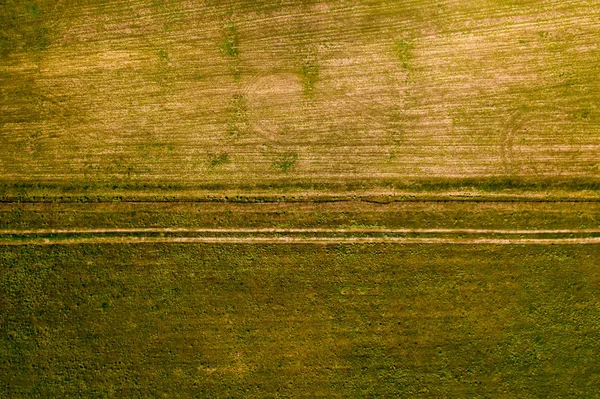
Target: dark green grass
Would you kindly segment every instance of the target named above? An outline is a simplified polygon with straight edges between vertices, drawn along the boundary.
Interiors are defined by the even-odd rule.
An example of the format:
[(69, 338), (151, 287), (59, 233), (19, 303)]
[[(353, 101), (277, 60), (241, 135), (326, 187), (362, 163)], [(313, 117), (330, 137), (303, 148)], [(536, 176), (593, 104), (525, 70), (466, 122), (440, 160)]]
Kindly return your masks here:
[(599, 397), (600, 271), (598, 246), (424, 246), (374, 245), (356, 246), (80, 245), (64, 246), (0, 248), (0, 388), (3, 397), (257, 397), (295, 396), (358, 397)]
[[(329, 195), (343, 195), (349, 192), (360, 194), (369, 190), (432, 195), (438, 194), (442, 197), (449, 192), (456, 193), (473, 191), (498, 195), (509, 194), (543, 194), (550, 198), (566, 194), (579, 194), (596, 197), (600, 191), (600, 182), (599, 178), (555, 179), (516, 179), (504, 178), (462, 179), (444, 178), (416, 181), (412, 181), (404, 179), (380, 180), (375, 177), (369, 180), (348, 180), (343, 183), (320, 183), (316, 182), (283, 180), (279, 182), (254, 184), (247, 182), (240, 184), (234, 182), (209, 184), (191, 184), (184, 181), (167, 183), (155, 182), (137, 182), (123, 177), (104, 184), (71, 178), (68, 183), (59, 181), (36, 182), (24, 179), (17, 182), (0, 182), (0, 201), (9, 201), (96, 202), (108, 202), (139, 198), (148, 200), (169, 201), (170, 198), (190, 196), (196, 198), (209, 195), (223, 197), (223, 192), (227, 191), (249, 196), (256, 192), (261, 193), (266, 199), (265, 191), (273, 192), (272, 197), (281, 194), (301, 195), (307, 192)], [(228, 137), (233, 138), (242, 133), (247, 124), (243, 96), (234, 96), (232, 118)], [(270, 165), (273, 170), (280, 170), (283, 166), (292, 171), (295, 163), (289, 163), (300, 154), (289, 152)], [(234, 155), (228, 153), (228, 157), (231, 162)]]

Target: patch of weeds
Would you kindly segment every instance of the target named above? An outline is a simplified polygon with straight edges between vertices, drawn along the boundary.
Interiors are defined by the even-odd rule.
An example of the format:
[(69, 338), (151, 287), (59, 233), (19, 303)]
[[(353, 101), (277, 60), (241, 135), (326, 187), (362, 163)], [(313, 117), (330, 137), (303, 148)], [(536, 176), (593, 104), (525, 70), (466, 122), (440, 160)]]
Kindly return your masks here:
[(222, 54), (230, 57), (235, 58), (239, 57), (239, 36), (236, 27), (231, 19), (228, 19), (223, 28), (224, 40), (220, 43), (219, 48)]
[(241, 136), (242, 132), (239, 126), (235, 124), (230, 122), (227, 127), (227, 132), (230, 136), (234, 136), (237, 137)]
[(414, 47), (412, 42), (407, 40), (398, 40), (395, 42), (396, 52), (401, 64), (404, 69), (408, 69), (412, 55), (413, 47)]
[(288, 152), (281, 155), (279, 159), (273, 162), (273, 166), (285, 172), (291, 169), (296, 163), (299, 157), (297, 153), (293, 152)]
[(227, 153), (222, 153), (218, 154), (210, 153), (209, 155), (208, 153), (209, 161), (209, 169), (212, 169), (220, 165), (222, 165), (230, 162), (230, 159)]
[(160, 59), (164, 61), (168, 61), (169, 59), (168, 53), (165, 50), (161, 49), (158, 51), (158, 55)]
[(588, 119), (590, 115), (590, 110), (588, 109), (581, 109), (577, 111), (573, 114), (574, 119), (579, 120)]
[(229, 68), (235, 80), (240, 80), (239, 63), (239, 37), (237, 29), (235, 25), (231, 19), (228, 19), (223, 28), (223, 40), (219, 44), (219, 51), (229, 60)]
[(310, 47), (306, 52), (303, 58), (301, 63), (300, 72), (302, 83), (304, 93), (308, 95), (312, 94), (317, 82), (319, 78), (320, 66), (319, 66), (317, 50), (313, 47)]
[(230, 119), (228, 126), (227, 131), (230, 135), (239, 137), (246, 130), (248, 125), (247, 108), (247, 104), (245, 96), (242, 94), (234, 94), (232, 98), (232, 105), (231, 107), (232, 111)]

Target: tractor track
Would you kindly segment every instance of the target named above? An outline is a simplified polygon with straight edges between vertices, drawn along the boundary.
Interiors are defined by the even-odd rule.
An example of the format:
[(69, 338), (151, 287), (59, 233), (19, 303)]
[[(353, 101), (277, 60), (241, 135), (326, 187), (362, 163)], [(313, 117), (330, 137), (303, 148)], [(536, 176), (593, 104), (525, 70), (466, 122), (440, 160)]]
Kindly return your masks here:
[[(47, 245), (104, 244), (171, 243), (253, 244), (361, 244), (376, 243), (411, 244), (456, 244), (525, 245), (600, 244), (599, 229), (514, 230), (484, 229), (387, 229), (365, 228), (350, 229), (318, 228), (307, 229), (249, 228), (220, 229), (208, 228), (109, 228), (105, 229), (45, 229), (23, 230), (0, 230), (0, 245)], [(541, 234), (570, 234), (566, 237), (535, 237)], [(204, 236), (171, 236), (167, 234), (208, 234)], [(357, 236), (365, 233), (380, 233), (384, 236)], [(417, 236), (389, 236), (385, 234), (416, 234)], [(424, 236), (430, 234), (444, 234), (448, 236), (438, 237)], [(159, 236), (147, 236), (156, 233), (163, 234)]]
[(125, 228), (81, 229), (20, 229), (0, 230), (0, 236), (13, 235), (42, 235), (65, 234), (103, 234), (126, 233), (222, 233), (226, 234), (247, 233), (271, 233), (276, 234), (299, 233), (393, 233), (399, 234), (406, 233), (429, 234), (489, 234), (512, 235), (551, 234), (600, 234), (600, 229), (541, 229), (537, 230), (529, 229), (480, 229), (458, 228), (434, 228), (430, 229), (418, 228), (400, 228), (396, 229), (384, 228), (156, 228)]

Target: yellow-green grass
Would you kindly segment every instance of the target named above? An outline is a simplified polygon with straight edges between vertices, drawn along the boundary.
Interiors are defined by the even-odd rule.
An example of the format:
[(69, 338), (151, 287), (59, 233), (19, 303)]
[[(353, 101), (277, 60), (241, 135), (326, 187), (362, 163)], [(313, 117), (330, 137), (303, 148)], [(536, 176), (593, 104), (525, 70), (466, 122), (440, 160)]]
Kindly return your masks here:
[(9, 186), (61, 185), (79, 193), (87, 187), (227, 187), (352, 185), (356, 187), (411, 184), (432, 180), (445, 182), (477, 181), (479, 185), (509, 186), (525, 182), (549, 186), (557, 182), (597, 187), (599, 179), (600, 123), (600, 49), (598, 45), (600, 7), (595, 0), (493, 1), (293, 1), (289, 2), (142, 0), (131, 1), (69, 0), (7, 0), (0, 11), (0, 182)]
[(380, 245), (343, 246), (195, 245), (146, 244), (142, 245), (96, 245), (0, 248), (2, 288), (0, 292), (0, 380), (4, 397), (301, 397), (517, 397), (590, 398), (599, 396), (600, 279), (598, 246), (480, 246)]

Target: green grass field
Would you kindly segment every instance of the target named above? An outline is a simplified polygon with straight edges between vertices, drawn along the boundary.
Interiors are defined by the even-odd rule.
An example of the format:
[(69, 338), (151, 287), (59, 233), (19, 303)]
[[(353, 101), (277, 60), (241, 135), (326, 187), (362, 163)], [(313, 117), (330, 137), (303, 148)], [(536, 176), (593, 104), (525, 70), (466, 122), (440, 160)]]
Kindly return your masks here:
[(252, 203), (197, 202), (87, 203), (65, 203), (59, 204), (37, 203), (0, 203), (0, 228), (8, 230), (15, 229), (25, 229), (124, 228), (141, 228), (145, 227), (166, 228), (172, 227), (185, 228), (401, 228), (444, 228), (515, 229), (545, 230), (552, 229), (597, 229), (600, 225), (600, 202), (589, 203), (555, 202), (461, 202), (457, 201), (433, 202), (367, 203), (363, 201), (333, 202), (318, 203), (302, 201), (298, 202)]
[(600, 279), (598, 246), (513, 247), (388, 245), (341, 246), (237, 245), (99, 245), (0, 248), (2, 287), (0, 298), (3, 317), (1, 346), (3, 391), (6, 397), (274, 397), (299, 396), (348, 397), (551, 397), (556, 398), (597, 397), (599, 383)]
[(600, 398), (600, 5), (597, 0), (304, 0), (0, 0), (0, 398), (233, 398), (242, 397), (455, 398)]

